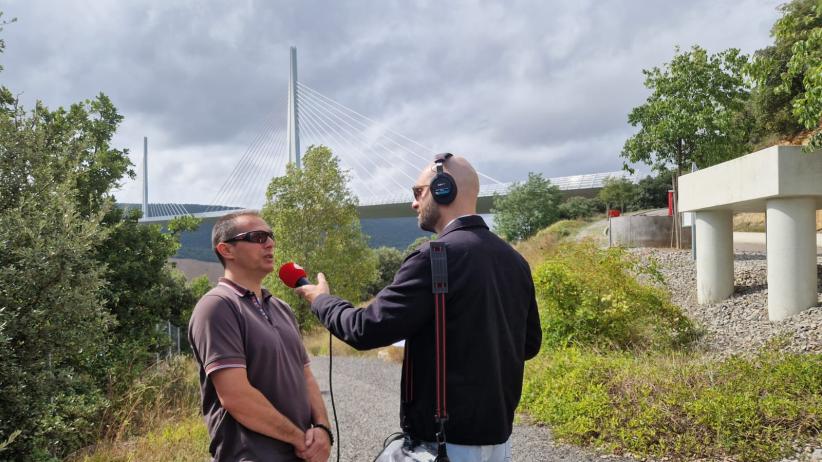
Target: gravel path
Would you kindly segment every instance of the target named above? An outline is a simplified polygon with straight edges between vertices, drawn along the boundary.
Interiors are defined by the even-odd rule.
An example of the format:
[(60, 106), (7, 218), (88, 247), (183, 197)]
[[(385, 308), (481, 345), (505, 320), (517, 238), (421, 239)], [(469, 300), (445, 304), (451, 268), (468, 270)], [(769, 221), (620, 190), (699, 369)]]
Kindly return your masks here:
[[(337, 413), (340, 424), (341, 440), (341, 462), (371, 462), (381, 448), (384, 440), (389, 434), (399, 430), (399, 395), (400, 365), (375, 358), (343, 357), (333, 357), (333, 383)], [(634, 459), (612, 456), (601, 456), (587, 450), (554, 442), (547, 427), (516, 423), (513, 432), (513, 460), (525, 462), (544, 461), (569, 462), (589, 462), (605, 460), (619, 462), (635, 462)], [(325, 398), (329, 416), (333, 419), (328, 390), (328, 357), (313, 357), (312, 368)], [(332, 460), (336, 460), (336, 448), (332, 448)]]

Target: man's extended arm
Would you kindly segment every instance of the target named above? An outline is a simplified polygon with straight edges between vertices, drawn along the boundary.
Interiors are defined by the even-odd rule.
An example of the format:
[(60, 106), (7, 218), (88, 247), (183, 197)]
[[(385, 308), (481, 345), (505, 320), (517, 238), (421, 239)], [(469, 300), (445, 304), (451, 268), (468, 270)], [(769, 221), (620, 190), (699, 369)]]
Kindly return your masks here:
[(277, 410), (263, 394), (249, 383), (246, 368), (227, 368), (211, 372), (210, 377), (214, 385), (221, 404), (235, 420), (250, 430), (293, 445), (297, 452), (306, 451), (305, 437), (304, 432)]
[(303, 285), (294, 291), (311, 303), (311, 309), (321, 322), (336, 336), (348, 344), (360, 350), (369, 349), (385, 346), (406, 338), (419, 330), (421, 326), (433, 319), (433, 298), (431, 287), (430, 261), (425, 253), (415, 252), (406, 258), (391, 284), (379, 292), (371, 304), (364, 308), (354, 308), (350, 302), (329, 295), (330, 291), (324, 275), (318, 273), (318, 285)]

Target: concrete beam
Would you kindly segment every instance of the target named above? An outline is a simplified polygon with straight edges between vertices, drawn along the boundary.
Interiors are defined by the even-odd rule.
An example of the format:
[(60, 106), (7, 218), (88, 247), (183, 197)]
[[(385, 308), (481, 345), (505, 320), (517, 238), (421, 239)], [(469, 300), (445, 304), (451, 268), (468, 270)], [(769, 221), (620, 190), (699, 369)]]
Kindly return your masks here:
[(773, 146), (763, 150), (706, 168), (680, 177), (679, 211), (684, 212), (714, 209), (731, 210), (735, 212), (761, 212), (765, 210), (767, 201), (774, 197), (815, 196), (815, 207), (822, 210), (822, 151), (803, 153), (800, 146)]

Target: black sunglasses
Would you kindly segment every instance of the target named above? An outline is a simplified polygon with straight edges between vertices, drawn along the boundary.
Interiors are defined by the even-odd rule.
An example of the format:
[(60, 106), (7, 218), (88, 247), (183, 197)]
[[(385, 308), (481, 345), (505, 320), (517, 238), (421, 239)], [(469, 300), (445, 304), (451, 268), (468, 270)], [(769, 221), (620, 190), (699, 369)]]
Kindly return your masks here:
[(415, 200), (419, 200), (419, 198), (421, 195), (424, 189), (429, 187), (429, 185), (424, 185), (420, 186), (414, 186), (410, 189), (412, 189), (413, 196)]
[(239, 234), (222, 242), (230, 243), (228, 242), (245, 241), (260, 244), (265, 244), (269, 238), (274, 240), (274, 236), (273, 232), (269, 231), (261, 230), (256, 230)]

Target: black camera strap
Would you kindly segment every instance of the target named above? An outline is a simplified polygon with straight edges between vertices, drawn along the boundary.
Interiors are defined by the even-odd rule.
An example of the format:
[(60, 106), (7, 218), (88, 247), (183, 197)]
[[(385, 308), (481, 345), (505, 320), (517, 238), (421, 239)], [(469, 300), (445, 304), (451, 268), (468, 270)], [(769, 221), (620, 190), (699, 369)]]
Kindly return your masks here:
[(446, 446), (445, 424), (448, 419), (447, 405), (446, 368), (447, 351), (446, 346), (446, 295), (448, 291), (448, 275), (446, 245), (441, 242), (430, 241), (432, 280), (432, 290), (435, 300), (435, 319), (436, 383), (436, 398), (435, 421), (438, 427), (436, 435), (436, 441), (438, 450), (436, 462), (449, 462)]

